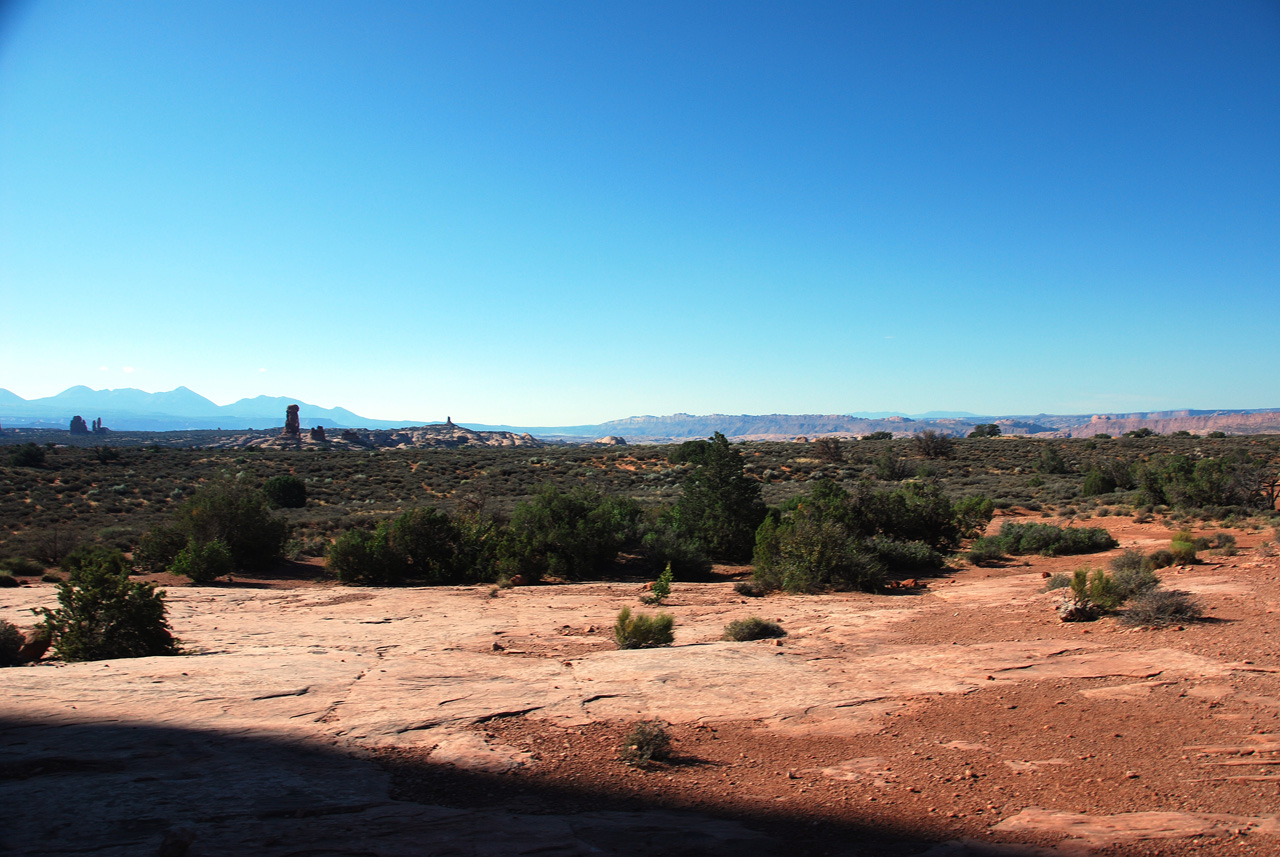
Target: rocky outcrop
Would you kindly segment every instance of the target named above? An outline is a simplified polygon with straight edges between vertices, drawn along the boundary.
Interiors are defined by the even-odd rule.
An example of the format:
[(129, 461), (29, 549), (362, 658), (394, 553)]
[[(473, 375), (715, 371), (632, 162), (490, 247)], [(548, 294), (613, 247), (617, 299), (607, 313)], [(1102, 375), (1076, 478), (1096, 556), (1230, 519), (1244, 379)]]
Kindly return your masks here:
[(86, 435), (90, 433), (89, 427), (81, 415), (76, 415), (71, 420), (69, 428), (70, 434), (75, 435)]
[(16, 659), (19, 664), (36, 663), (47, 653), (51, 646), (51, 632), (43, 627), (39, 627), (25, 634), (25, 642), (19, 651)]
[(1187, 431), (1198, 436), (1214, 431), (1221, 431), (1227, 434), (1263, 434), (1280, 433), (1280, 411), (1252, 413), (1228, 412), (1198, 413), (1180, 412), (1145, 415), (1093, 415), (1088, 422), (1068, 429), (1069, 437), (1088, 437), (1103, 433), (1118, 437), (1129, 431), (1146, 428), (1160, 434), (1168, 434), (1178, 431)]
[(296, 404), (290, 404), (286, 410), (286, 422), (281, 434), (282, 437), (289, 438), (299, 438), (301, 434), (299, 415), (299, 406)]
[(596, 440), (595, 443), (602, 445), (613, 445), (618, 446), (627, 445), (627, 441), (622, 436), (609, 435)]
[[(826, 793), (851, 806), (848, 815), (824, 817), (857, 833), (919, 827), (938, 839), (956, 828), (933, 826), (934, 805), (981, 808), (969, 831), (997, 830), (1001, 842), (862, 849), (860, 854), (1005, 855), (1114, 853), (1276, 853), (1276, 818), (1221, 814), (1237, 792), (1227, 778), (1261, 788), (1280, 746), (1256, 718), (1278, 708), (1274, 660), (1234, 662), (1226, 652), (1264, 652), (1277, 560), (1259, 551), (1186, 572), (1178, 584), (1233, 605), (1233, 623), (1212, 636), (1093, 633), (1045, 628), (1050, 602), (1037, 569), (998, 577), (963, 567), (912, 598), (821, 596), (773, 599), (768, 613), (791, 632), (785, 644), (724, 642), (722, 627), (747, 612), (728, 582), (689, 583), (670, 609), (679, 617), (676, 646), (617, 651), (609, 639), (608, 616), (637, 593), (631, 581), (521, 587), (494, 595), (483, 587), (295, 588), (174, 587), (166, 603), (188, 655), (34, 666), (6, 671), (0, 729), (4, 853), (52, 855), (382, 855), (756, 855), (850, 852), (766, 840), (789, 815), (759, 810), (766, 795), (808, 828)], [(679, 732), (681, 763), (654, 772), (628, 771), (611, 757), (580, 783), (530, 778), (499, 786), (497, 772), (562, 771), (612, 726), (642, 719), (667, 721)], [(17, 618), (54, 602), (53, 587), (5, 589), (0, 616)], [(624, 777), (656, 795), (627, 813), (594, 808)], [(746, 732), (744, 753), (701, 756), (698, 748)], [(732, 818), (748, 825), (666, 808), (671, 795)], [(1037, 808), (1046, 793), (1089, 808), (1090, 815)], [(490, 726), (521, 717), (533, 744)], [(1080, 847), (1049, 851), (1032, 846), (1066, 836)], [(1076, 755), (1075, 749), (1104, 746), (1115, 756)], [(865, 821), (870, 797), (890, 808)], [(419, 780), (435, 791), (408, 794), (403, 784)], [(1121, 700), (1125, 741), (1113, 739)], [(1202, 817), (1163, 809), (1198, 804)], [(1177, 778), (1212, 777), (1180, 791)], [(685, 792), (659, 792), (674, 776)]]
[(313, 428), (303, 437), (291, 437), (284, 434), (275, 437), (256, 434), (237, 434), (206, 445), (210, 448), (247, 448), (294, 449), (298, 448), (369, 449), (451, 448), (472, 447), (517, 447), (540, 448), (548, 445), (527, 433), (521, 434), (505, 431), (477, 431), (449, 423), (388, 430), (345, 430), (336, 438), (329, 438), (322, 427)]

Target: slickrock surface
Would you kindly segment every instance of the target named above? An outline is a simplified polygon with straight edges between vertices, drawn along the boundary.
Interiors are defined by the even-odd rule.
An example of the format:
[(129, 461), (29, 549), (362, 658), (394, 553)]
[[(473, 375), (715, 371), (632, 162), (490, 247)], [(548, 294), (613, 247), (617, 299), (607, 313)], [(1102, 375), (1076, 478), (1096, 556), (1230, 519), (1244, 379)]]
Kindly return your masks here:
[[(490, 591), (485, 587), (381, 590), (319, 585), (289, 588), (240, 584), (169, 589), (170, 620), (189, 655), (75, 664), (50, 662), (0, 671), (0, 786), (6, 808), (0, 850), (18, 854), (333, 855), (474, 854), (1280, 854), (1277, 796), (1280, 783), (1279, 560), (1256, 534), (1240, 536), (1243, 553), (1161, 573), (1169, 587), (1195, 591), (1210, 609), (1208, 621), (1162, 631), (1131, 630), (1111, 618), (1083, 625), (1059, 624), (1041, 575), (1104, 558), (1022, 559), (1004, 568), (960, 568), (909, 594), (743, 598), (726, 582), (677, 584), (666, 608), (678, 621), (675, 647), (618, 652), (609, 637), (618, 608), (639, 608), (637, 583), (597, 583)], [(676, 760), (644, 771), (616, 761), (623, 734), (640, 719), (666, 720), (675, 739)], [(718, 640), (725, 623), (751, 615), (774, 619), (790, 633), (784, 640), (736, 644)], [(0, 618), (29, 626), (28, 608), (54, 604), (53, 585), (0, 590)], [(1117, 520), (1111, 525), (1124, 546), (1158, 543), (1168, 531)]]

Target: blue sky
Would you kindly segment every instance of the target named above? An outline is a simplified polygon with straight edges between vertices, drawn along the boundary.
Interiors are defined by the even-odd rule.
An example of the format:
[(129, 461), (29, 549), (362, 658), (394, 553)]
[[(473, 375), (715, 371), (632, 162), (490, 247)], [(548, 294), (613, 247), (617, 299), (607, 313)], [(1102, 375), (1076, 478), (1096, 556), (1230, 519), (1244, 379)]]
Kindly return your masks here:
[(183, 384), (223, 404), (253, 394), (286, 395), (379, 418), (562, 426), (644, 414), (965, 410), (986, 415), (1280, 406), (1280, 2), (1247, 2), (431, 3), (43, 2), (10, 6), (0, 29), (0, 386), (31, 399), (77, 385), (167, 390)]

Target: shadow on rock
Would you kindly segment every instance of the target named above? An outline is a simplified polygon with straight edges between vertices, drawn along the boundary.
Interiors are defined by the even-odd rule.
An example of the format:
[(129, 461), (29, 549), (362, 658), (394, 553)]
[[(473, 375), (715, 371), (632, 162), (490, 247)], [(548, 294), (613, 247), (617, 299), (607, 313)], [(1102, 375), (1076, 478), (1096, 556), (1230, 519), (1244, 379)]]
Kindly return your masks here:
[(1021, 847), (968, 842), (940, 843), (919, 832), (828, 821), (801, 811), (748, 812), (716, 809), (694, 812), (665, 804), (661, 798), (619, 798), (585, 788), (557, 788), (420, 761), (383, 761), (330, 746), (287, 741), (267, 733), (195, 731), (126, 723), (86, 723), (73, 720), (35, 722), (9, 716), (0, 719), (0, 800), (23, 811), (8, 813), (0, 838), (0, 852), (13, 854), (194, 857), (217, 855), (424, 855), (707, 855), (919, 855), (1007, 855), (1041, 853)]

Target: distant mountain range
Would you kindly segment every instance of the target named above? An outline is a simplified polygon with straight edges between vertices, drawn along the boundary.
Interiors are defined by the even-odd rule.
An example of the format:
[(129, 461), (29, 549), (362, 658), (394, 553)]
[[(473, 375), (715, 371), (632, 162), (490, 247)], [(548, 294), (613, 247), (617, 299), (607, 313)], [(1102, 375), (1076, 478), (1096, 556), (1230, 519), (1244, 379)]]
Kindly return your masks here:
[[(1161, 433), (1183, 430), (1199, 434), (1214, 430), (1235, 434), (1280, 433), (1280, 409), (1186, 410), (1117, 414), (1006, 416), (934, 411), (912, 416), (888, 412), (822, 415), (698, 415), (636, 416), (597, 424), (540, 427), (459, 423), (470, 430), (527, 433), (541, 439), (580, 442), (609, 436), (625, 438), (628, 442), (668, 442), (707, 437), (718, 431), (733, 439), (787, 439), (833, 435), (851, 437), (886, 430), (902, 438), (929, 429), (953, 436), (967, 434), (976, 424), (997, 423), (1004, 435), (1089, 436), (1103, 432), (1114, 435), (1145, 426)], [(105, 427), (116, 431), (245, 430), (283, 426), (287, 406), (298, 404), (302, 427), (389, 429), (430, 424), (424, 420), (392, 421), (367, 419), (343, 408), (322, 408), (292, 398), (259, 396), (220, 406), (185, 387), (157, 394), (136, 389), (98, 390), (78, 385), (51, 397), (27, 400), (0, 388), (0, 427), (67, 428), (73, 416), (79, 415), (89, 422), (101, 418)]]
[(5, 389), (0, 389), (0, 427), (20, 427), (67, 428), (72, 417), (80, 414), (87, 422), (101, 417), (104, 427), (119, 431), (160, 431), (214, 429), (238, 430), (283, 426), (287, 407), (292, 404), (299, 405), (303, 427), (322, 426), (329, 428), (395, 428), (416, 423), (409, 421), (370, 420), (343, 408), (322, 408), (292, 398), (260, 396), (221, 406), (185, 387), (166, 392), (150, 393), (138, 389), (94, 390), (85, 386), (76, 386), (50, 397), (26, 400)]
[(1116, 436), (1145, 426), (1161, 434), (1182, 430), (1200, 434), (1215, 430), (1233, 434), (1280, 433), (1280, 409), (1232, 410), (1184, 410), (1117, 414), (988, 416), (937, 412), (910, 417), (889, 413), (871, 415), (698, 415), (638, 416), (586, 426), (541, 427), (468, 424), (469, 429), (528, 433), (541, 439), (574, 441), (607, 436), (623, 437), (630, 442), (673, 442), (707, 437), (717, 430), (733, 440), (782, 440), (828, 436), (859, 437), (879, 431), (889, 431), (897, 437), (910, 436), (929, 429), (953, 436), (967, 435), (977, 424), (998, 424), (1003, 435), (1088, 437), (1102, 432)]

